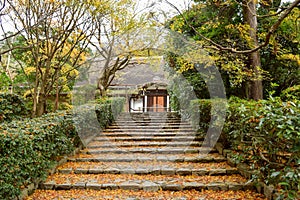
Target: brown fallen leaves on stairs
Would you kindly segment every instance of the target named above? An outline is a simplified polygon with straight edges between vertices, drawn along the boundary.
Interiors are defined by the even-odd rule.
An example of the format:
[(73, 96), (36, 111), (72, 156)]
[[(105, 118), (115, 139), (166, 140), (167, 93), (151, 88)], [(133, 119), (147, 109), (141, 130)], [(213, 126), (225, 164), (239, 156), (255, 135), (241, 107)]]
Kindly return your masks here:
[[(240, 199), (259, 200), (265, 199), (262, 195), (253, 191), (253, 186), (243, 177), (238, 173), (237, 169), (229, 166), (222, 155), (217, 154), (215, 150), (206, 155), (206, 149), (201, 147), (202, 143), (201, 138), (190, 132), (192, 128), (187, 122), (175, 117), (171, 113), (155, 114), (152, 119), (148, 119), (146, 113), (136, 115), (124, 113), (114, 124), (96, 137), (85, 150), (74, 156), (69, 158), (67, 162), (58, 167), (55, 174), (50, 175), (44, 183), (40, 184), (40, 188), (25, 200), (46, 200), (50, 199), (69, 200), (77, 200), (81, 199), (90, 200), (107, 199), (148, 200), (195, 200), (209, 199), (236, 200)], [(164, 117), (162, 121), (159, 117)]]

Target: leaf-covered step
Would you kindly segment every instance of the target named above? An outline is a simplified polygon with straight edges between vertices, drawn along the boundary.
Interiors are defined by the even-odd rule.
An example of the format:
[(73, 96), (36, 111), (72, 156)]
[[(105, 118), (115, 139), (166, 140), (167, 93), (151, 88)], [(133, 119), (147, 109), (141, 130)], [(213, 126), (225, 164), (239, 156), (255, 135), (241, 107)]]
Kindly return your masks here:
[(48, 177), (47, 179), (40, 187), (44, 189), (94, 189), (98, 190), (103, 189), (113, 189), (136, 190), (150, 190), (154, 191), (163, 190), (170, 190), (174, 191), (189, 190), (193, 189), (201, 191), (202, 190), (242, 190), (253, 189), (253, 185), (246, 182), (246, 179), (239, 175), (206, 176), (188, 175), (190, 176), (170, 175), (147, 175), (125, 174), (65, 174), (57, 173)]
[(154, 125), (161, 126), (167, 124), (175, 124), (190, 125), (190, 124), (184, 121), (173, 119), (175, 120), (158, 119), (139, 120), (124, 119), (123, 120), (119, 120), (115, 121), (112, 125), (133, 125), (133, 124), (142, 126), (147, 125)]
[(170, 154), (160, 154), (138, 153), (132, 153), (130, 154), (102, 154), (104, 155), (98, 154), (95, 155), (91, 154), (80, 154), (69, 158), (69, 161), (90, 162), (123, 162), (144, 161), (160, 161), (181, 162), (222, 162), (228, 160), (222, 156), (216, 153), (208, 154), (178, 154), (174, 155)]
[(120, 126), (118, 127), (125, 126), (132, 127), (139, 126), (143, 127), (152, 126), (159, 126), (157, 127), (166, 126), (190, 126), (191, 124), (187, 122), (181, 121), (180, 120), (176, 121), (168, 122), (160, 120), (154, 121), (124, 121), (126, 120), (122, 121), (119, 120), (112, 123), (111, 126)]
[(134, 147), (118, 147), (112, 146), (114, 147), (98, 148), (87, 148), (81, 151), (81, 153), (93, 154), (97, 154), (116, 153), (122, 154), (139, 153), (154, 153), (167, 154), (192, 153), (206, 153), (204, 152), (217, 153), (216, 149), (212, 149), (204, 147), (197, 147), (191, 148), (193, 147), (186, 148), (170, 147), (162, 148), (158, 146), (159, 147), (149, 147), (141, 148), (133, 146)]
[(186, 147), (184, 148), (191, 147), (199, 147), (203, 144), (201, 142), (197, 141), (167, 141), (169, 142), (161, 141), (157, 142), (153, 141), (149, 142), (141, 141), (134, 141), (136, 142), (130, 141), (117, 141), (117, 142), (110, 140), (106, 141), (93, 141), (89, 143), (87, 147), (89, 148), (112, 147), (112, 146), (117, 147), (134, 147), (132, 146), (139, 147), (149, 147), (153, 146), (168, 147)]
[(142, 129), (129, 128), (127, 129), (123, 128), (125, 129), (106, 129), (105, 132), (117, 132), (121, 130), (121, 131), (126, 132), (141, 132), (139, 133), (148, 132), (176, 132), (174, 133), (179, 132), (194, 132), (195, 130), (191, 128), (187, 128), (171, 129), (149, 129), (146, 127)]
[(235, 170), (237, 169), (232, 167), (226, 162), (210, 163), (201, 163), (183, 162), (179, 163), (173, 162), (151, 161), (149, 161), (141, 162), (137, 161), (135, 162), (67, 162), (57, 167), (57, 170), (68, 169), (74, 169), (79, 168), (83, 169), (102, 168), (104, 169), (112, 167), (113, 168), (135, 169), (142, 168), (156, 168), (156, 167), (160, 168), (164, 167), (173, 168), (197, 169), (221, 169), (219, 168), (230, 170), (230, 169)]
[(144, 136), (140, 136), (130, 137), (131, 136), (125, 137), (109, 137), (101, 136), (103, 137), (98, 137), (94, 138), (94, 141), (106, 141), (110, 140), (115, 141), (152, 141), (159, 141), (163, 142), (170, 141), (199, 141), (203, 140), (201, 137), (199, 140), (199, 138), (192, 136), (176, 136), (172, 137), (164, 136), (147, 136), (149, 137)]
[(175, 116), (163, 114), (158, 114), (160, 115), (154, 114), (147, 114), (145, 113), (141, 115), (136, 115), (131, 113), (130, 115), (124, 115), (122, 114), (118, 116), (117, 120), (123, 119), (140, 120), (158, 119), (165, 119), (169, 120), (176, 119), (174, 120), (182, 119), (178, 116)]
[(224, 175), (239, 174), (237, 168), (233, 168), (224, 162), (219, 164), (220, 163), (211, 163), (213, 164), (203, 163), (196, 164), (190, 163), (183, 163), (180, 165), (175, 163), (167, 162), (169, 163), (157, 162), (137, 162), (121, 163), (123, 162), (116, 163), (98, 162), (100, 163), (90, 162), (68, 162), (63, 165), (57, 168), (57, 172), (65, 174), (77, 173), (90, 174), (146, 174), (169, 175)]
[(107, 127), (110, 129), (133, 129), (131, 128), (140, 129), (145, 129), (143, 128), (152, 129), (156, 129), (154, 130), (161, 129), (171, 129), (188, 128), (192, 128), (192, 126), (188, 124), (170, 124), (154, 125), (150, 125), (152, 124), (145, 126), (146, 125), (141, 125), (135, 124), (135, 127), (134, 125), (122, 124), (114, 124)]
[(137, 191), (129, 190), (89, 190), (91, 189), (84, 190), (80, 190), (38, 190), (31, 196), (24, 200), (42, 200), (65, 199), (73, 199), (82, 200), (86, 199), (93, 200), (112, 200), (110, 199), (127, 200), (131, 199), (134, 200), (152, 200), (156, 199), (179, 200), (199, 200), (203, 199), (208, 200), (233, 200), (237, 199), (248, 200), (267, 200), (262, 195), (249, 190), (245, 191), (220, 191), (216, 192), (212, 190), (197, 191), (195, 190), (171, 191), (147, 191), (141, 190)]
[(149, 137), (160, 136), (164, 137), (169, 136), (169, 137), (180, 136), (190, 136), (199, 137), (203, 135), (204, 134), (200, 134), (193, 132), (127, 132), (123, 131), (107, 132), (104, 131), (104, 132), (99, 133), (97, 137), (105, 136), (106, 137), (122, 137), (127, 136), (136, 137)]

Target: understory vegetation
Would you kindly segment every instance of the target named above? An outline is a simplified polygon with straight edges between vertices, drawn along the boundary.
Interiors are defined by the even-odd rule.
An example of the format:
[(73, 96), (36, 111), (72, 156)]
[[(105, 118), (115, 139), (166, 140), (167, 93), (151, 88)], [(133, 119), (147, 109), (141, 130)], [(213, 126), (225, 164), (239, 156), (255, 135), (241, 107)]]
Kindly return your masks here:
[[(228, 100), (228, 105), (225, 122), (219, 141), (223, 144), (226, 149), (230, 149), (234, 153), (230, 156), (238, 163), (247, 163), (253, 171), (253, 180), (257, 182), (263, 182), (268, 185), (274, 185), (275, 189), (280, 193), (280, 199), (295, 199), (299, 198), (300, 160), (300, 101), (295, 99), (298, 97), (291, 94), (293, 93), (297, 94), (296, 90), (290, 89), (281, 98), (277, 97), (271, 97), (267, 100), (254, 101), (241, 99), (233, 97)], [(199, 109), (199, 113), (201, 113), (199, 127), (201, 132), (206, 133), (211, 123), (213, 127), (218, 117), (218, 113), (213, 112), (212, 106), (212, 102), (223, 102), (216, 99), (214, 100), (198, 100), (192, 101), (190, 109), (195, 110)], [(289, 99), (286, 102), (281, 99)]]
[[(65, 156), (70, 154), (83, 143), (85, 138), (98, 132), (108, 124), (112, 122), (117, 115), (122, 111), (124, 100), (121, 98), (114, 100), (109, 99), (96, 101), (80, 109), (73, 113), (69, 111), (63, 111), (47, 114), (40, 117), (32, 119), (23, 117), (23, 99), (15, 95), (3, 94), (0, 99), (1, 115), (4, 120), (0, 125), (0, 163), (1, 167), (0, 172), (0, 199), (12, 199), (17, 197), (20, 193), (22, 189), (33, 183), (36, 184), (45, 178), (56, 163)], [(95, 113), (97, 124), (89, 124), (92, 120), (88, 117), (91, 112)], [(20, 103), (16, 105), (5, 104), (12, 98)], [(86, 135), (79, 135), (84, 131)], [(84, 130), (80, 128), (86, 127)], [(79, 124), (84, 126), (77, 126)]]

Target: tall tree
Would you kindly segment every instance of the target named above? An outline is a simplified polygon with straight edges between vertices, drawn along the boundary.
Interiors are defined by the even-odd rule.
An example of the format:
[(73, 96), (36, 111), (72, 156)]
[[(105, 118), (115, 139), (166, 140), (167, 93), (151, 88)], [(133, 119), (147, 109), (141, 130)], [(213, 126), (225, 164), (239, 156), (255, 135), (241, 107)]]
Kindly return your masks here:
[[(257, 19), (256, 2), (255, 0), (244, 0), (243, 3), (243, 11), (244, 23), (248, 26), (249, 38), (248, 44), (250, 48), (254, 48), (258, 46), (259, 46), (257, 32), (258, 27), (257, 23), (258, 23)], [(249, 97), (256, 100), (264, 98), (263, 97), (263, 90), (261, 72), (261, 62), (259, 50), (250, 53), (249, 58), (249, 68), (253, 70), (254, 76), (250, 82), (249, 95)]]
[(53, 90), (59, 79), (78, 67), (84, 60), (89, 40), (93, 33), (93, 24), (90, 16), (86, 14), (90, 6), (86, 1), (73, 1), (69, 0), (59, 1), (38, 0), (38, 1), (27, 0), (23, 1), (19, 0), (8, 0), (7, 14), (14, 23), (15, 28), (19, 33), (19, 37), (23, 42), (22, 48), (15, 48), (11, 45), (11, 49), (15, 49), (12, 55), (16, 57), (25, 74), (28, 74), (28, 70), (32, 69), (34, 76), (32, 84), (32, 91), (33, 105), (32, 116), (40, 116), (46, 112), (47, 102), (49, 95)]
[[(172, 29), (191, 36), (200, 41), (201, 45), (205, 48), (215, 57), (216, 62), (220, 65), (222, 69), (233, 75), (239, 75), (234, 80), (239, 80), (238, 83), (244, 83), (245, 93), (247, 97), (254, 99), (263, 99), (263, 89), (262, 82), (264, 73), (262, 71), (261, 56), (260, 50), (269, 45), (270, 41), (274, 40), (274, 34), (284, 20), (299, 4), (300, 0), (296, 0), (289, 4), (280, 7), (282, 1), (266, 1), (242, 0), (238, 1), (232, 0), (227, 0), (207, 1), (197, 0), (195, 5), (190, 9), (182, 13), (175, 7), (180, 13), (179, 15), (172, 20), (169, 26)], [(261, 20), (267, 18), (271, 19), (272, 23), (268, 25)]]
[(97, 87), (99, 90), (101, 96), (106, 96), (106, 92), (111, 83), (114, 79), (117, 71), (121, 70), (128, 66), (132, 57), (138, 53), (152, 47), (157, 39), (158, 35), (153, 33), (158, 31), (152, 28), (154, 22), (149, 19), (146, 14), (141, 12), (136, 2), (129, 0), (118, 1), (108, 0), (105, 4), (110, 6), (106, 10), (105, 15), (95, 15), (96, 35), (95, 33), (93, 42), (91, 42), (96, 49), (96, 58), (104, 63), (100, 68), (100, 75), (97, 83)]

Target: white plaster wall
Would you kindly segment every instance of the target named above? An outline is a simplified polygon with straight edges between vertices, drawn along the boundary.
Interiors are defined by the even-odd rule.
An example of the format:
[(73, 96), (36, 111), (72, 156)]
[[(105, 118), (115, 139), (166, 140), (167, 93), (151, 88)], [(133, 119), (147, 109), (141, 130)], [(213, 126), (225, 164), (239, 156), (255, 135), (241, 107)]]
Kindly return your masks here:
[(132, 100), (131, 104), (131, 108), (134, 109), (130, 112), (143, 112), (143, 100), (141, 97), (140, 99), (134, 100), (132, 98), (131, 102)]

